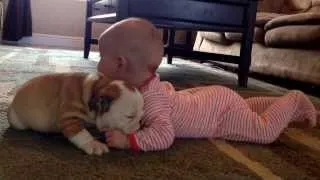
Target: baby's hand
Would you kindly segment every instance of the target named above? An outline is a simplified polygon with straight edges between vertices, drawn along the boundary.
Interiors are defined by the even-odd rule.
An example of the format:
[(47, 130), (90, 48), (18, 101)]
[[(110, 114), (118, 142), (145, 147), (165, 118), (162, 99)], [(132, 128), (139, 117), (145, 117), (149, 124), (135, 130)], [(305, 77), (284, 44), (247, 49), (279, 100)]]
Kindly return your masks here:
[(103, 130), (105, 131), (106, 141), (107, 145), (110, 147), (121, 149), (129, 149), (129, 141), (127, 135), (118, 130), (106, 129), (108, 130)]

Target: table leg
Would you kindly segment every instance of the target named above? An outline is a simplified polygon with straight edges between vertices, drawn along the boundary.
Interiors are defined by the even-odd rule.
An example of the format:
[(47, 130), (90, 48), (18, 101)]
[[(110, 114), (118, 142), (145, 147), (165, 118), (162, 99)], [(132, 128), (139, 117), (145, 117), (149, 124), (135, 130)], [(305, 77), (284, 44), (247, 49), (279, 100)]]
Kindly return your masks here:
[(92, 22), (88, 21), (88, 17), (92, 16), (92, 2), (90, 0), (88, 1), (87, 2), (86, 7), (85, 26), (84, 43), (84, 58), (86, 59), (88, 58), (91, 46), (92, 30)]
[(166, 56), (167, 54), (166, 48), (165, 47), (167, 46), (169, 39), (169, 30), (168, 29), (164, 29), (162, 30), (163, 34), (162, 39), (164, 47), (164, 52), (163, 56)]
[[(174, 45), (175, 35), (175, 31), (174, 29), (170, 29), (169, 32), (169, 39), (168, 48), (173, 47)], [(172, 58), (173, 58), (172, 54), (168, 52), (167, 55), (167, 62), (168, 64), (172, 64)]]
[(162, 30), (163, 34), (163, 39), (162, 40), (164, 45), (167, 45), (169, 36), (168, 31), (168, 29), (164, 29)]
[(186, 48), (191, 51), (193, 50), (192, 35), (192, 31), (187, 31), (186, 34), (186, 41), (185, 45), (186, 43)]
[(257, 2), (255, 1), (251, 1), (246, 13), (245, 20), (247, 26), (241, 42), (240, 58), (238, 76), (238, 85), (241, 87), (247, 87), (248, 78), (251, 62), (252, 45), (253, 39), (255, 22), (256, 18)]
[(90, 22), (86, 22), (85, 32), (84, 45), (84, 58), (88, 59), (86, 58), (88, 58), (91, 47), (91, 42), (92, 34), (91, 36), (92, 30), (92, 23)]

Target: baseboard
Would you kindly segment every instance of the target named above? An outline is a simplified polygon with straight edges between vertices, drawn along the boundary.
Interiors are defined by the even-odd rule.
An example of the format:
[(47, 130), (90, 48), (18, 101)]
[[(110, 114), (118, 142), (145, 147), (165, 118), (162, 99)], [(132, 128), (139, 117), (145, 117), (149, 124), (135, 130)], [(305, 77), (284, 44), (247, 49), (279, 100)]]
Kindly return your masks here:
[(67, 49), (71, 49), (82, 50), (83, 48), (83, 38), (81, 37), (64, 36), (58, 35), (43, 34), (37, 33), (32, 33), (34, 34), (30, 37), (25, 37), (18, 41), (18, 45), (27, 46), (34, 46), (51, 47)]

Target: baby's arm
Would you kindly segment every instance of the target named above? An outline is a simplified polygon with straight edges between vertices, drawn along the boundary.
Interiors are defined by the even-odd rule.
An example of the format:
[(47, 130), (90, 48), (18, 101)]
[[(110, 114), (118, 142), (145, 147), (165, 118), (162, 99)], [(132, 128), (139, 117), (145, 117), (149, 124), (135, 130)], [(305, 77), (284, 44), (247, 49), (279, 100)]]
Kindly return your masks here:
[(171, 110), (169, 98), (165, 95), (159, 92), (152, 92), (144, 95), (144, 99), (145, 105), (144, 105), (143, 126), (144, 126), (139, 132), (133, 133), (128, 136), (130, 145), (130, 148), (134, 150), (151, 151), (161, 150), (169, 148), (172, 144), (174, 140), (175, 135), (173, 126), (170, 118), (170, 114)]

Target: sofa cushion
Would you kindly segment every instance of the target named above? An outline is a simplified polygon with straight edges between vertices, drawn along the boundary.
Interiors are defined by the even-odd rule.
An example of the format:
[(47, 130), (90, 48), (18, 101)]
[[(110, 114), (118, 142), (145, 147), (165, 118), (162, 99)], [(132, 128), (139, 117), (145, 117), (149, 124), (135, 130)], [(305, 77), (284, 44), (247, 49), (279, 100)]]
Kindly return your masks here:
[[(259, 27), (255, 27), (254, 31), (254, 35), (253, 40), (254, 42), (258, 42), (264, 44), (264, 39), (265, 33), (264, 29)], [(242, 33), (236, 33), (230, 32), (226, 32), (225, 35), (225, 37), (227, 40), (234, 41), (238, 42), (242, 40)]]
[(312, 5), (313, 7), (318, 6), (320, 6), (320, 0), (312, 0)]
[[(320, 11), (320, 4), (317, 6), (315, 6), (308, 10), (307, 12), (319, 13)], [(319, 3), (320, 3), (320, 2), (319, 1)]]
[(265, 12), (280, 13), (285, 0), (260, 0), (262, 1), (258, 1), (258, 5), (257, 10), (259, 12)]
[(281, 10), (282, 13), (289, 13), (287, 14), (295, 13), (304, 12), (311, 8), (312, 6), (312, 0), (285, 0)]
[(225, 33), (215, 32), (199, 32), (202, 37), (208, 40), (222, 44), (227, 45), (231, 44), (233, 42), (227, 39), (226, 38), (224, 34)]
[(286, 26), (275, 28), (266, 32), (265, 37), (265, 43), (267, 46), (276, 47), (286, 47), (307, 48), (319, 48), (320, 46), (320, 25), (306, 25), (302, 26), (300, 25), (297, 25), (293, 26)]
[(285, 15), (285, 14), (274, 13), (262, 12), (258, 12), (256, 16), (256, 19), (255, 26), (262, 27), (264, 27), (266, 23), (275, 18)]
[(286, 15), (278, 17), (275, 18), (269, 21), (264, 27), (267, 32), (268, 30), (282, 26), (291, 25), (320, 25), (320, 13), (315, 13), (309, 12), (307, 13), (303, 13), (291, 15)]
[(230, 32), (226, 32), (225, 35), (226, 39), (233, 41), (241, 41), (242, 39), (242, 33)]
[[(268, 75), (273, 75), (279, 77), (291, 79), (314, 84), (320, 85), (320, 49), (309, 49), (279, 48), (267, 47), (258, 43), (254, 43), (252, 51), (252, 62), (250, 67), (250, 71)], [(239, 56), (240, 48), (241, 47), (239, 43), (234, 43), (231, 45), (226, 46), (216, 43), (204, 40), (201, 44), (196, 50), (200, 51), (226, 54), (230, 55)], [(229, 64), (230, 66), (237, 67), (237, 64)]]

